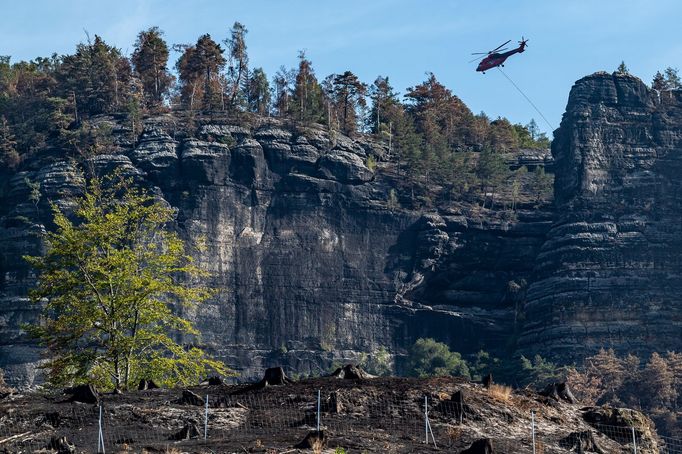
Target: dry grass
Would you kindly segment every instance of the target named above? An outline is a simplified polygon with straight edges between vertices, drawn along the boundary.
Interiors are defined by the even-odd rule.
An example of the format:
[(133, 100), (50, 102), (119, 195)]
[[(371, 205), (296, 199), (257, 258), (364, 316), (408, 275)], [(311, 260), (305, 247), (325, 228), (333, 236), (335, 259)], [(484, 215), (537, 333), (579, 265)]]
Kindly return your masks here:
[(489, 396), (496, 400), (505, 402), (508, 401), (512, 393), (512, 388), (508, 386), (495, 384), (491, 384), (489, 388), (488, 387), (488, 392)]
[(544, 454), (545, 452), (545, 445), (540, 441), (536, 440), (535, 445), (535, 453), (538, 454)]
[(458, 440), (463, 437), (462, 436), (464, 431), (461, 427), (449, 426), (447, 428), (447, 436), (452, 440)]

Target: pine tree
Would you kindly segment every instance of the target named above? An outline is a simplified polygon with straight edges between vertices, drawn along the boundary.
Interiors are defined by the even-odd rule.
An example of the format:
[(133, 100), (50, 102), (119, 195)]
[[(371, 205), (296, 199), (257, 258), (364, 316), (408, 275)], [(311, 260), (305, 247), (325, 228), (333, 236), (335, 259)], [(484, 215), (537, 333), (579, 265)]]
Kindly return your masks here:
[(641, 373), (639, 383), (646, 384), (641, 394), (644, 399), (642, 403), (645, 408), (671, 408), (677, 400), (678, 395), (675, 386), (675, 377), (674, 373), (670, 368), (668, 362), (662, 357), (658, 353), (654, 352)]
[(288, 115), (291, 103), (292, 82), (295, 77), (295, 73), (293, 70), (289, 70), (282, 65), (273, 78), (273, 87), (274, 109), (277, 116), (282, 117)]
[(654, 77), (652, 83), (652, 89), (658, 90), (661, 91), (666, 89), (667, 87), (667, 83), (665, 78), (663, 74), (659, 71), (658, 70)]
[(135, 48), (131, 60), (135, 71), (142, 84), (145, 103), (147, 107), (157, 107), (163, 104), (164, 99), (168, 96), (171, 86), (173, 82), (173, 78), (167, 68), (169, 53), (168, 45), (163, 38), (163, 32), (157, 27), (152, 27), (147, 30), (139, 33), (135, 44)]
[(378, 76), (369, 89), (369, 97), (372, 102), (371, 108), (367, 120), (367, 125), (372, 133), (377, 134), (385, 133), (389, 132), (391, 123), (402, 113), (402, 107), (399, 102), (398, 97), (389, 82), (388, 77)]
[(195, 46), (186, 46), (182, 55), (176, 64), (181, 85), (181, 102), (192, 111), (198, 104), (199, 97), (202, 101), (201, 107), (208, 110), (224, 107), (223, 92), (220, 73), (224, 66), (226, 61), (223, 55), (223, 49), (208, 34), (200, 36)]
[(229, 107), (234, 108), (240, 106), (246, 101), (245, 87), (249, 81), (248, 74), (248, 57), (245, 37), (248, 31), (244, 25), (236, 21), (230, 30), (230, 37), (224, 41), (228, 52), (228, 85)]
[(670, 90), (681, 89), (682, 87), (682, 82), (678, 73), (678, 69), (676, 68), (669, 67), (665, 69), (666, 88)]
[(345, 134), (350, 135), (357, 131), (358, 121), (358, 115), (357, 110), (364, 101), (364, 97), (367, 89), (366, 85), (359, 80), (356, 75), (350, 71), (346, 71), (342, 74), (333, 77), (333, 85), (335, 102), (340, 114), (341, 129)]
[(262, 68), (256, 68), (250, 75), (247, 86), (247, 100), (249, 111), (265, 116), (269, 114), (270, 110), (271, 95), (270, 90), (270, 86), (266, 75)]
[(298, 71), (295, 76), (293, 94), (290, 109), (290, 113), (294, 118), (303, 122), (321, 122), (325, 114), (325, 106), (323, 92), (321, 87), (318, 82), (312, 67), (312, 63), (307, 59), (304, 51), (299, 52), (299, 64)]
[(621, 61), (616, 71), (617, 73), (622, 75), (627, 74), (629, 74), (629, 71), (624, 61)]
[(78, 45), (75, 54), (64, 57), (58, 73), (59, 87), (59, 92), (62, 98), (74, 97), (80, 113), (85, 116), (111, 112), (123, 108), (127, 103), (127, 98), (129, 94), (129, 84), (132, 72), (129, 61), (121, 54), (120, 50), (106, 44), (101, 37), (95, 34), (95, 40), (91, 43)]

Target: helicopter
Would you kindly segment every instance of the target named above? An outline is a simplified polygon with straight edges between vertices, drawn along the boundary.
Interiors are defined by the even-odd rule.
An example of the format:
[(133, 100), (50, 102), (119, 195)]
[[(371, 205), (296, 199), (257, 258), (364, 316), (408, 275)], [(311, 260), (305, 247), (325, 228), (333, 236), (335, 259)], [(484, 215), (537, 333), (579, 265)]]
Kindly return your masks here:
[(491, 51), (488, 52), (472, 53), (472, 55), (483, 55), (486, 57), (478, 57), (470, 61), (470, 63), (483, 58), (478, 65), (475, 71), (482, 72), (484, 75), (486, 70), (500, 66), (504, 67), (504, 63), (508, 57), (514, 54), (523, 52), (527, 46), (527, 39), (522, 38), (517, 48), (504, 52), (507, 48), (503, 48), (512, 40), (509, 40)]

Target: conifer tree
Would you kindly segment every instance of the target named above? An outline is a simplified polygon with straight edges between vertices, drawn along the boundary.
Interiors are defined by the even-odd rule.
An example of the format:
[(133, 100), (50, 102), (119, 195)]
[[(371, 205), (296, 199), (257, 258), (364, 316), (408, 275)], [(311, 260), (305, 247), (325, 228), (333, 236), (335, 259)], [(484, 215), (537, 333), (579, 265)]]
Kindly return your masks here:
[(652, 83), (652, 89), (658, 90), (660, 91), (665, 90), (667, 85), (666, 80), (663, 74), (659, 71), (658, 70), (654, 77)]
[(293, 70), (289, 70), (282, 65), (273, 78), (273, 93), (275, 114), (279, 117), (284, 117), (289, 113), (291, 102), (292, 82), (295, 77), (295, 73)]
[(616, 71), (619, 74), (629, 74), (629, 71), (624, 61), (621, 61)]
[(262, 68), (256, 68), (250, 75), (247, 86), (247, 100), (249, 111), (262, 115), (268, 115), (270, 108), (271, 96), (269, 83), (266, 75)]
[(669, 67), (665, 69), (666, 88), (670, 90), (681, 89), (682, 87), (682, 82), (678, 73), (678, 69), (676, 68)]
[(200, 36), (195, 46), (187, 46), (177, 63), (177, 67), (181, 84), (181, 99), (184, 105), (191, 110), (197, 106), (200, 98), (202, 108), (209, 109), (224, 108), (223, 91), (221, 84), (220, 72), (224, 68), (226, 60), (223, 55), (223, 49), (207, 34)]
[(236, 21), (230, 30), (230, 37), (224, 40), (228, 53), (228, 87), (229, 107), (234, 108), (240, 106), (245, 100), (244, 91), (249, 80), (248, 73), (248, 57), (245, 37), (248, 31), (244, 25)]
[(325, 113), (323, 94), (314, 72), (311, 61), (307, 58), (304, 51), (299, 52), (299, 66), (295, 78), (292, 101), (290, 108), (291, 113), (294, 118), (303, 122), (317, 122), (322, 121)]
[(333, 85), (335, 101), (337, 107), (339, 111), (341, 129), (345, 134), (352, 135), (357, 129), (357, 123), (358, 117), (357, 108), (363, 103), (367, 88), (365, 84), (360, 81), (355, 74), (350, 71), (346, 71), (342, 74), (333, 77)]
[(139, 33), (135, 44), (135, 48), (131, 60), (135, 71), (142, 84), (145, 103), (147, 107), (157, 107), (161, 105), (168, 94), (173, 82), (173, 78), (167, 68), (169, 53), (168, 45), (163, 38), (163, 32), (157, 27), (152, 27), (147, 30)]
[(132, 73), (130, 64), (119, 50), (105, 43), (101, 37), (95, 34), (95, 40), (86, 44), (79, 44), (74, 55), (65, 56), (59, 68), (58, 77), (61, 97), (66, 98), (73, 95), (81, 115), (92, 115), (116, 111), (126, 105), (129, 92), (129, 83)]

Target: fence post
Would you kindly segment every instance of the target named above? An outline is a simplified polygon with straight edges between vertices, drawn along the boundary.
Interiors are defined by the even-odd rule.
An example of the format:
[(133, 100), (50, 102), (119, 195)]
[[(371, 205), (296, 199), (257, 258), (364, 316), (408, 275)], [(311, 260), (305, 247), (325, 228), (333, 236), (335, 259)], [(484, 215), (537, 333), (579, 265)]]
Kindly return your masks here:
[(637, 454), (637, 452), (636, 435), (634, 427), (631, 427), (632, 438), (633, 442), (633, 448), (634, 454)]
[(321, 400), (321, 390), (318, 389), (317, 404), (317, 431), (319, 434), (320, 430), (320, 420)]
[(98, 430), (98, 441), (97, 452), (100, 453), (105, 454), (105, 450), (103, 434), (102, 421), (102, 406), (100, 402), (99, 407)]
[(205, 406), (205, 414), (204, 423), (205, 421), (204, 428), (204, 440), (208, 439), (207, 438), (208, 417), (208, 404), (209, 396), (207, 393), (206, 397)]
[(424, 410), (425, 420), (424, 418), (425, 424), (425, 444), (428, 444), (428, 398), (429, 397), (425, 396), (424, 406)]
[(534, 419), (535, 413), (533, 409), (531, 412), (531, 422), (532, 440), (532, 444), (533, 454), (536, 454), (536, 450), (535, 423)]

